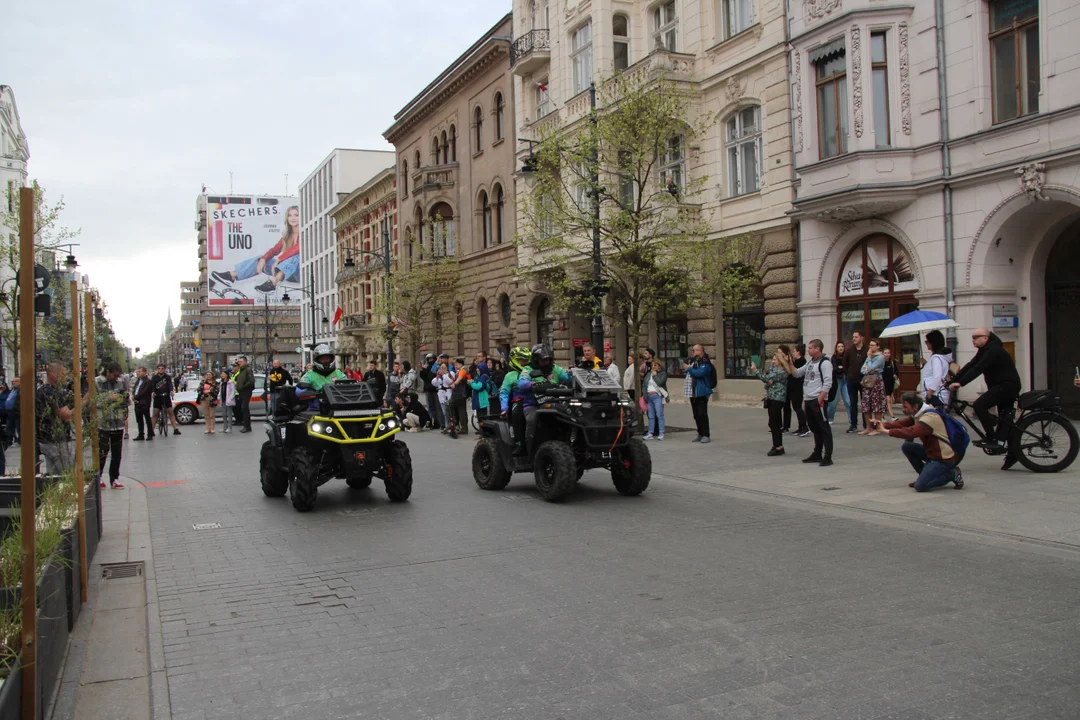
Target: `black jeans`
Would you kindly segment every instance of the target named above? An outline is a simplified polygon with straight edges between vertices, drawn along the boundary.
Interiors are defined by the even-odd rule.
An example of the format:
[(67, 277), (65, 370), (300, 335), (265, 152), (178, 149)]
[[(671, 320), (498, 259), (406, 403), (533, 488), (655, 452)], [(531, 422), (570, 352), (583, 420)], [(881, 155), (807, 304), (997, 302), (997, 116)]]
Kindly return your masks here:
[(103, 475), (106, 462), (111, 457), (109, 464), (109, 476), (110, 482), (115, 482), (119, 479), (123, 442), (123, 429), (118, 430), (99, 430), (99, 448), (100, 458), (99, 481)]
[(468, 434), (469, 422), (468, 417), (467, 406), (468, 398), (455, 400), (448, 403), (448, 412), (452, 413), (453, 422), (460, 434)]
[(808, 422), (808, 426), (814, 437), (814, 454), (824, 457), (831, 457), (833, 452), (833, 442), (832, 431), (824, 412), (824, 408), (816, 398), (804, 401), (805, 415)]
[(243, 426), (245, 429), (250, 430), (250, 407), (249, 405), (252, 394), (252, 390), (240, 392), (236, 395), (237, 424)]
[(444, 424), (437, 391), (435, 390), (425, 390), (428, 411), (434, 428), (442, 428)]
[[(138, 426), (138, 437), (154, 437), (154, 432), (153, 421), (151, 415), (151, 405), (136, 405), (135, 408), (136, 421)], [(144, 422), (145, 424), (145, 436), (144, 433)]]
[(710, 438), (710, 430), (708, 414), (708, 409), (709, 395), (700, 397), (694, 397), (690, 399), (691, 406), (696, 426), (697, 434), (703, 438)]
[(1013, 418), (1014, 404), (1018, 397), (1020, 388), (1012, 384), (991, 387), (972, 403), (973, 410), (983, 426), (987, 440), (997, 439), (1001, 441), (1008, 441), (1007, 430), (1002, 423), (997, 423), (995, 418), (990, 412), (990, 407), (996, 407), (998, 412), (998, 418)]
[(783, 409), (786, 404), (785, 401), (769, 399), (767, 402), (767, 409), (769, 420), (769, 426), (772, 436), (773, 448), (779, 448), (783, 447), (782, 431), (782, 415)]
[(798, 422), (797, 431), (805, 431), (807, 428), (807, 422), (801, 399), (802, 395), (801, 383), (797, 390), (793, 391), (789, 386), (787, 399), (783, 407), (783, 428), (791, 430), (791, 417), (793, 408)]

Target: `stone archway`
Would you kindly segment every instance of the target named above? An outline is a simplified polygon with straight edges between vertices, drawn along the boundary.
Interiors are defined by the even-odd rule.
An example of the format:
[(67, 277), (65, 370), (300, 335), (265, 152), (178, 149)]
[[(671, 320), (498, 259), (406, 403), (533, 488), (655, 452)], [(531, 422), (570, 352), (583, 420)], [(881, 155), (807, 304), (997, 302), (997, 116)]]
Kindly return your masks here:
[(1080, 219), (1065, 228), (1050, 249), (1045, 266), (1047, 358), (1047, 386), (1060, 395), (1066, 411), (1071, 417), (1080, 417), (1080, 389), (1074, 388), (1073, 379), (1077, 373), (1076, 368), (1080, 352), (1080, 335), (1075, 331), (1080, 325), (1080, 230)]

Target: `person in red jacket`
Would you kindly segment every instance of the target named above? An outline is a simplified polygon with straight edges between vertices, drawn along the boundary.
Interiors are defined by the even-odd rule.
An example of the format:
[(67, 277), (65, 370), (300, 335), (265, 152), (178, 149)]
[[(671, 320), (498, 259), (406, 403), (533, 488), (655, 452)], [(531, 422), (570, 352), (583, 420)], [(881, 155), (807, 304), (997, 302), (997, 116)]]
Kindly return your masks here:
[(870, 421), (876, 430), (883, 430), (890, 436), (904, 439), (902, 451), (918, 475), (917, 480), (908, 484), (918, 492), (924, 492), (954, 482), (957, 489), (963, 488), (964, 482), (959, 466), (964, 456), (954, 452), (948, 441), (948, 433), (943, 419), (934, 408), (924, 402), (919, 394), (909, 391), (902, 396), (903, 419), (892, 422), (884, 422), (875, 419)]

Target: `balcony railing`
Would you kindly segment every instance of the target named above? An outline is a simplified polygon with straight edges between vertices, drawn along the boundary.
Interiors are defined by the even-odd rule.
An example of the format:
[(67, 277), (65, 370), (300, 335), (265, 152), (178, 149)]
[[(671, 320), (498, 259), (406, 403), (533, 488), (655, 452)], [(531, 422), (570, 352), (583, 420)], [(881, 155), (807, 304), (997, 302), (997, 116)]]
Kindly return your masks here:
[[(548, 29), (534, 29), (516, 39), (510, 46), (510, 63), (512, 68), (520, 63), (532, 65), (550, 59), (550, 33)], [(527, 68), (515, 68), (515, 72), (527, 71)]]
[(362, 313), (357, 313), (343, 316), (342, 321), (342, 327), (344, 330), (357, 329), (364, 329), (367, 325), (367, 321), (366, 314)]
[(450, 188), (455, 185), (458, 166), (457, 162), (434, 166), (422, 167), (413, 174), (413, 194), (418, 194), (422, 192), (438, 190), (444, 188)]

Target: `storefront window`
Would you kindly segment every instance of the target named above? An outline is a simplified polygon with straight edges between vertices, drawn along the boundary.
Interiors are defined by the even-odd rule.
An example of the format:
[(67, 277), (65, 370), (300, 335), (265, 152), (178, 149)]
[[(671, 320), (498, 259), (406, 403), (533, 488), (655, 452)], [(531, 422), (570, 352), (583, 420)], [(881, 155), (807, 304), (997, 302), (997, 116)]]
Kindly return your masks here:
[(763, 308), (752, 310), (744, 307), (743, 311), (726, 315), (724, 319), (725, 348), (724, 369), (724, 378), (729, 379), (748, 378), (753, 376), (750, 370), (750, 365), (753, 361), (758, 367), (762, 367), (762, 360), (766, 355), (765, 330), (765, 314)]
[(669, 377), (685, 377), (682, 365), (690, 354), (687, 342), (688, 330), (688, 324), (686, 318), (676, 318), (659, 321), (657, 329), (658, 355), (663, 362), (665, 371)]

